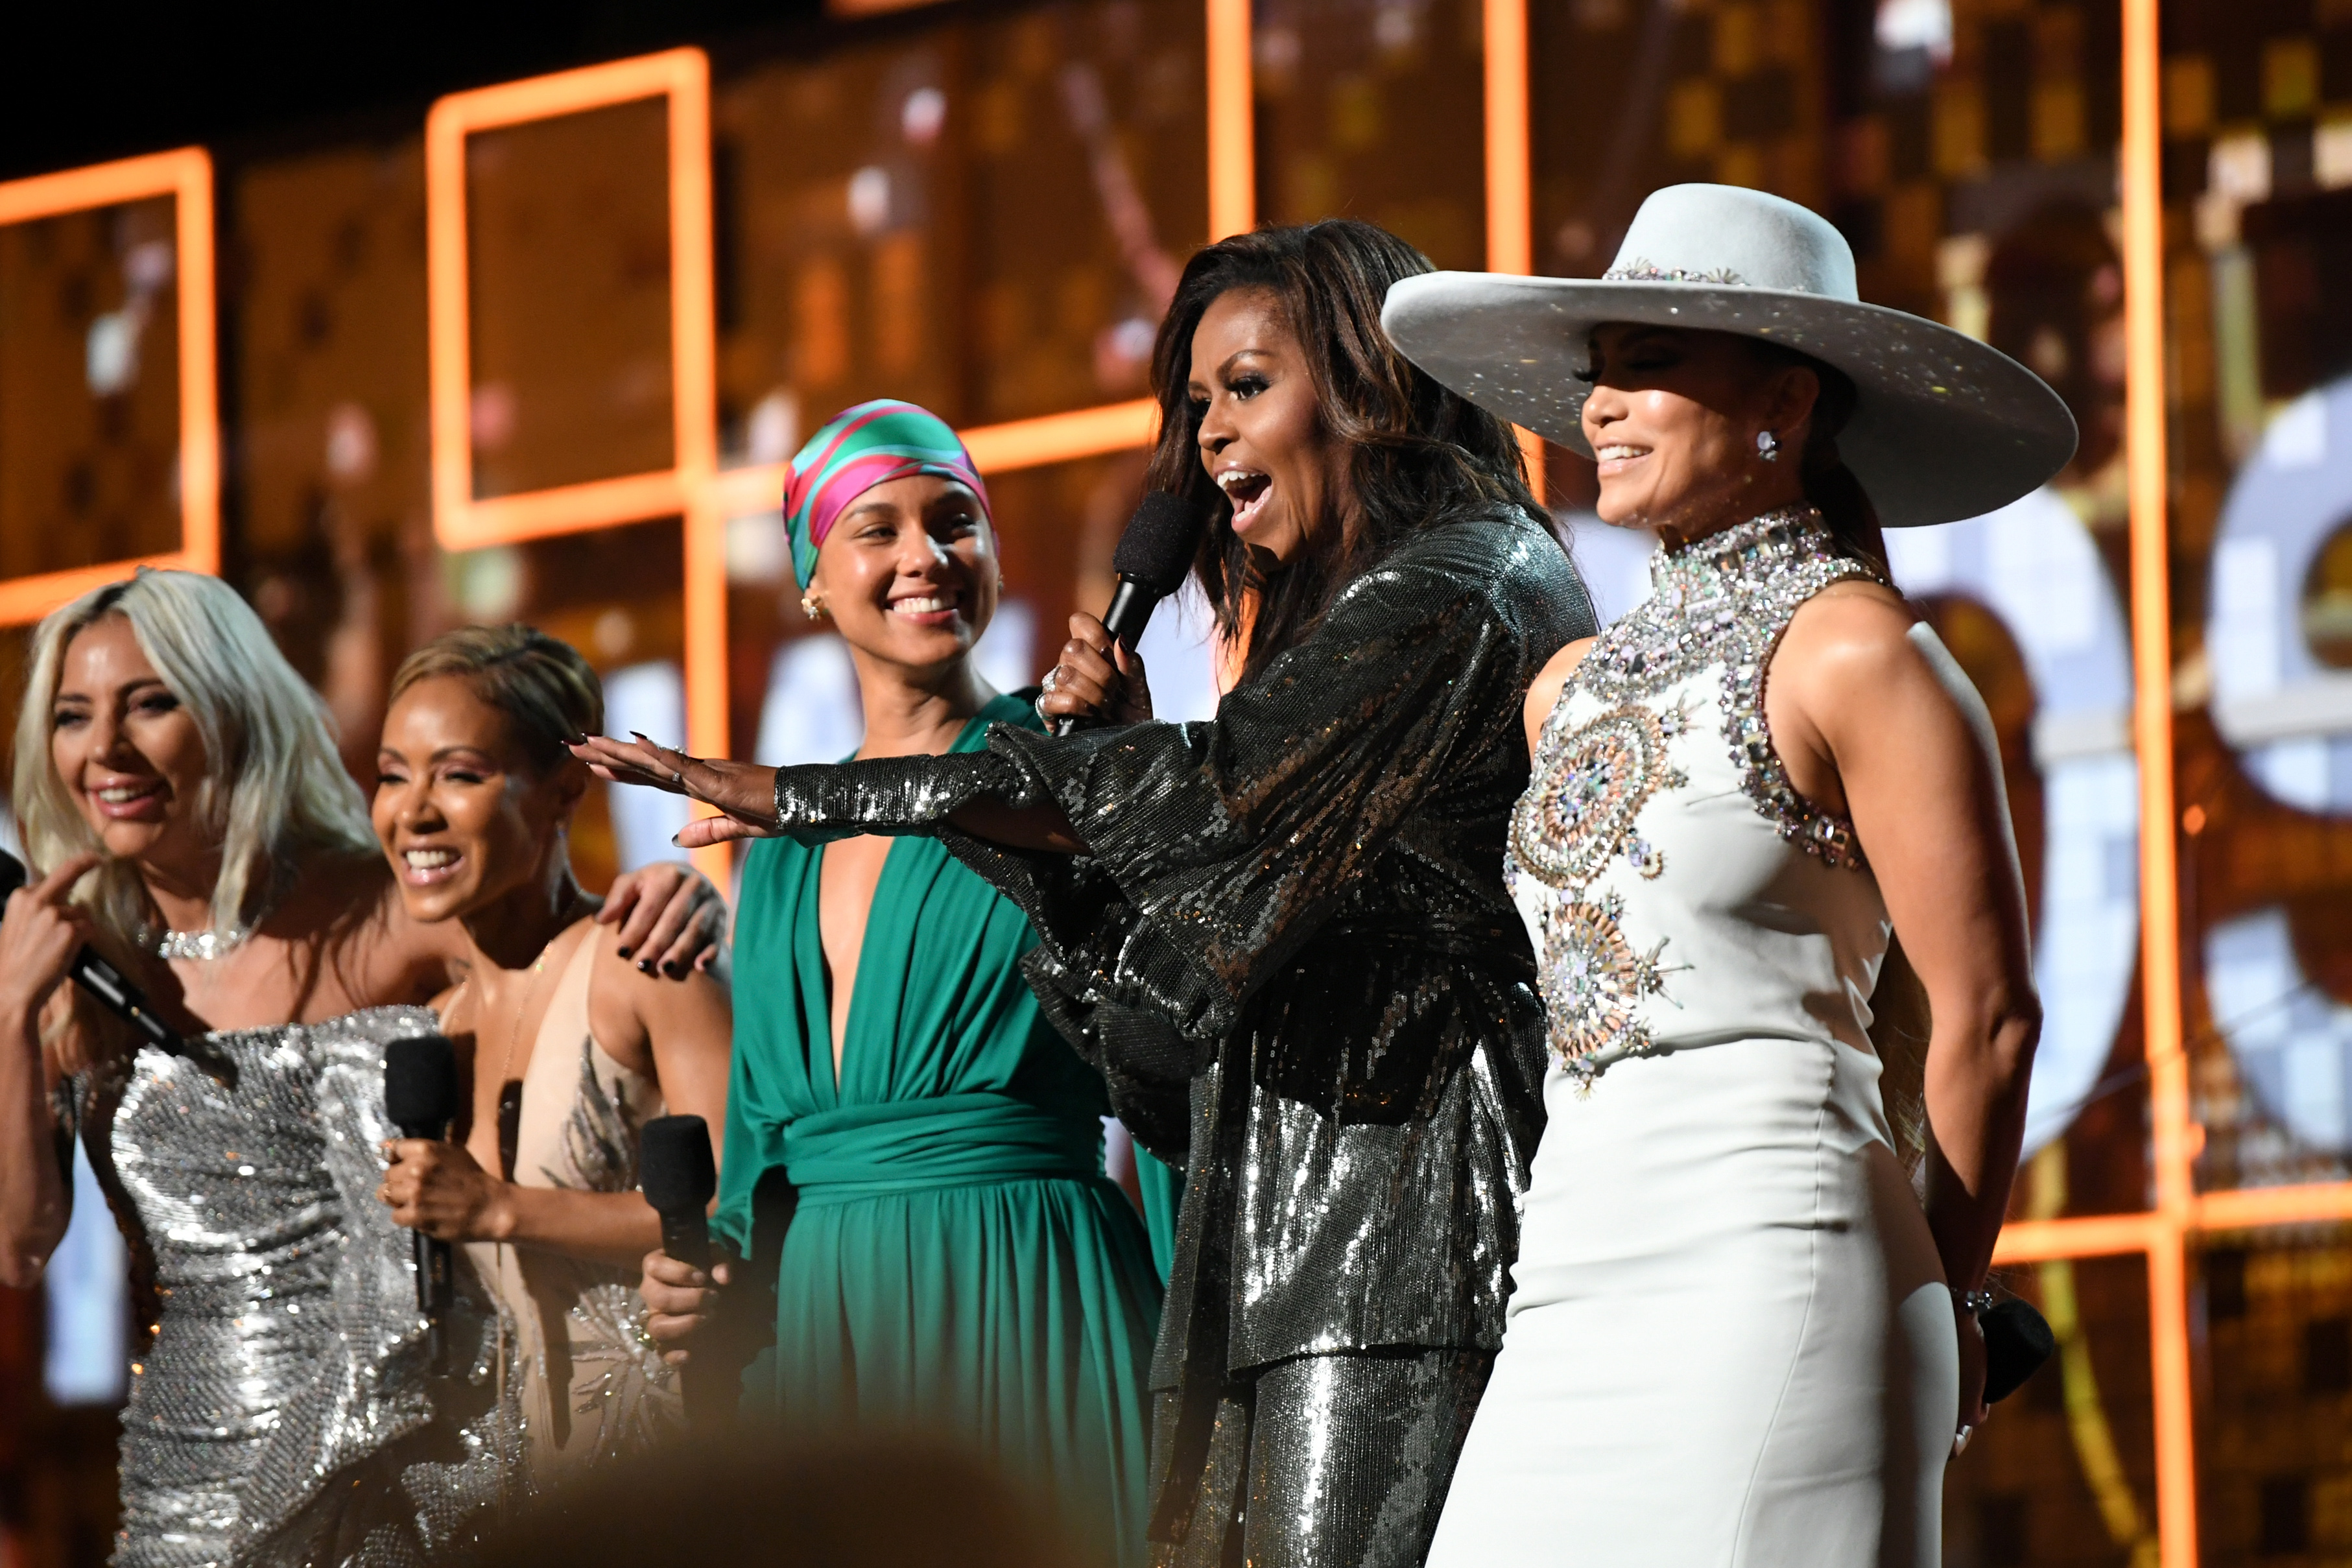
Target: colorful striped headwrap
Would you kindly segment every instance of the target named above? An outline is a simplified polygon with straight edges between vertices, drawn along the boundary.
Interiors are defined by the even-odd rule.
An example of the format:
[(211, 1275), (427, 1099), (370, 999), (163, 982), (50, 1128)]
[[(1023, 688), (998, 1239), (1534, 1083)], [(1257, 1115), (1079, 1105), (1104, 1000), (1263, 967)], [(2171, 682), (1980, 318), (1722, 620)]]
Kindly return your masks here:
[(818, 550), (838, 516), (861, 494), (877, 485), (913, 475), (929, 474), (959, 480), (974, 491), (985, 514), (991, 510), (986, 488), (961, 440), (945, 422), (918, 405), (894, 399), (877, 399), (845, 410), (812, 437), (791, 463), (783, 501), (796, 579), (804, 590), (811, 582)]

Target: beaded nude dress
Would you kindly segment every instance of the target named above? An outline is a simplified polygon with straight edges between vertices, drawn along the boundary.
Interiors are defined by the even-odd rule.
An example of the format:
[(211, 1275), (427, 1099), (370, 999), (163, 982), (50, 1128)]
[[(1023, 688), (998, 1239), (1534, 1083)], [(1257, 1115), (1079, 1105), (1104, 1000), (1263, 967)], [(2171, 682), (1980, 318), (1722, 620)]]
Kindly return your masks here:
[[(636, 1288), (637, 1269), (535, 1248), (472, 1241), (466, 1250), (500, 1304), (501, 1326), (518, 1380), (509, 1393), (524, 1423), (527, 1476), (534, 1489), (560, 1481), (583, 1468), (646, 1449), (683, 1429), (682, 1394), (676, 1375), (644, 1332), (645, 1306)], [(523, 1185), (605, 1193), (630, 1193), (637, 1187), (639, 1141), (645, 1122), (665, 1113), (658, 1084), (614, 1059), (593, 1037), (589, 1006), (596, 934), (590, 921), (565, 958), (525, 1068), (510, 1179)]]
[(1443, 1568), (1581, 1562), (1603, 1568), (1801, 1563), (1827, 1568), (1897, 1568), (1938, 1561), (1941, 1479), (1958, 1395), (1952, 1312), (1927, 1224), (1893, 1149), (1869, 1036), (1870, 1000), (1892, 928), (1852, 826), (1798, 795), (1774, 748), (1764, 705), (1768, 666), (1796, 611), (1827, 585), (1876, 573), (1838, 552), (1818, 515), (1805, 509), (1768, 514), (1655, 561), (1654, 597), (1607, 630), (1575, 669), (1542, 731), (1530, 784), (1513, 814), (1506, 875), (1536, 952), (1552, 1059), (1504, 1342), (1465, 1450), (1429, 1562)]
[(390, 1040), (438, 1030), (429, 1010), (380, 1006), (324, 1022), (209, 1034), (182, 1058), (152, 1050), (66, 1085), (60, 1106), (84, 1137), (157, 1303), (150, 1342), (135, 1362), (121, 1443), (122, 1521), (113, 1561), (121, 1568), (207, 1568), (211, 1565), (409, 1565), (437, 1558), (464, 1543), (511, 1489), (521, 1445), (518, 1425), (501, 1401), (495, 1319), (469, 1269), (457, 1268), (457, 1307), (446, 1322), (451, 1374), (428, 1376), (423, 1325), (415, 1310), (411, 1241), (374, 1194), (384, 1173), (383, 1047)]

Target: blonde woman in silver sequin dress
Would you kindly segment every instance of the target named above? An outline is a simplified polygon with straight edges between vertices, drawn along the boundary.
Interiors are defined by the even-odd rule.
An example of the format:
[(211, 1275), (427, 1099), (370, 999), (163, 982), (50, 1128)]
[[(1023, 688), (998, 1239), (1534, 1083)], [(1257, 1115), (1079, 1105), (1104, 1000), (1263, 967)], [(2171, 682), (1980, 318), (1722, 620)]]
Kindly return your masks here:
[(469, 1114), (449, 1142), (395, 1141), (381, 1195), (398, 1224), (462, 1246), (498, 1300), (501, 1332), (513, 1348), (529, 1479), (538, 1488), (656, 1444), (684, 1427), (677, 1377), (644, 1332), (637, 1261), (661, 1245), (657, 1217), (637, 1191), (639, 1132), (646, 1121), (671, 1111), (703, 1116), (717, 1140), (724, 1125), (732, 1019), (725, 985), (701, 973), (666, 981), (627, 956), (572, 872), (567, 829), (589, 780), (563, 742), (602, 726), (602, 686), (583, 658), (565, 644), (524, 626), (456, 630), (410, 656), (396, 671), (379, 749), (373, 825), (412, 918), (465, 932), (464, 978), (434, 1003), (467, 1069)]
[[(1694, 185), (1654, 194), (1602, 281), (1437, 277), (1392, 290), (1384, 319), (1404, 352), (1486, 406), (1596, 456), (1602, 519), (1659, 534), (1652, 598), (1597, 637), (1570, 644), (1533, 683), (1526, 710), (1534, 775), (1513, 816), (1506, 873), (1536, 950), (1554, 1057), (1503, 1349), (1459, 1466), (1429, 1562), (1448, 1568), (1548, 1563), (1913, 1568), (1939, 1562), (1943, 1467), (1983, 1410), (1983, 1343), (1974, 1316), (2013, 1174), (2038, 1020), (2024, 903), (1990, 723), (1966, 677), (1885, 580), (1878, 524), (1935, 523), (1990, 510), (2042, 481), (2073, 450), (2073, 424), (2054, 395), (2011, 361), (1935, 324), (1855, 302), (1851, 254), (1828, 223), (1754, 191)], [(1929, 1001), (1923, 1202), (1895, 1154), (1870, 1026), (1891, 933), (1897, 933)]]
[[(458, 933), (410, 920), (377, 853), (360, 793), (341, 765), (324, 708), (227, 584), (192, 574), (142, 571), (58, 610), (37, 630), (15, 749), (14, 810), (37, 883), (11, 897), (0, 927), (0, 1284), (34, 1285), (70, 1217), (65, 1152), (79, 1136), (131, 1244), (148, 1342), (139, 1354), (122, 1421), (118, 1565), (415, 1563), (463, 1540), (508, 1491), (520, 1442), (496, 1395), (497, 1336), (466, 1271), (450, 1335), (457, 1376), (427, 1379), (406, 1239), (372, 1196), (383, 1173), (383, 1044), (436, 1026), (420, 1003), (446, 986)], [(131, 975), (192, 1043), (185, 1058), (139, 1048), (64, 981), (67, 963), (86, 941)], [(607, 907), (681, 960), (710, 943), (715, 889), (665, 868)]]

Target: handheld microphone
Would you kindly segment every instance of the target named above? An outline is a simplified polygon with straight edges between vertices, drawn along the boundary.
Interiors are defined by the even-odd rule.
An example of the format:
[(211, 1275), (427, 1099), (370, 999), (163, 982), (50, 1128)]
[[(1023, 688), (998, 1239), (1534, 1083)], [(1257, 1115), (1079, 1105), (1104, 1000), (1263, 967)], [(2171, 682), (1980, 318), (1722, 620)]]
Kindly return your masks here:
[[(105, 1008), (131, 1026), (151, 1045), (173, 1056), (187, 1056), (188, 1050), (184, 1038), (155, 1016), (142, 993), (95, 951), (85, 944), (75, 956), (68, 970), (73, 979)], [(0, 850), (0, 902), (28, 881), (28, 871), (21, 859)]]
[[(440, 1141), (455, 1118), (460, 1097), (455, 1050), (446, 1036), (429, 1035), (389, 1042), (384, 1053), (384, 1090), (386, 1115), (405, 1138)], [(452, 1307), (451, 1246), (419, 1230), (412, 1232), (418, 1310), (426, 1321), (429, 1371), (436, 1376), (447, 1372), (446, 1318)]]
[[(641, 1191), (660, 1217), (663, 1253), (708, 1274), (714, 1261), (707, 1218), (708, 1205), (717, 1190), (717, 1173), (707, 1123), (699, 1115), (672, 1115), (647, 1121), (640, 1133)], [(680, 1370), (682, 1396), (689, 1421), (707, 1429), (726, 1421), (730, 1407), (726, 1383), (729, 1371), (717, 1346), (700, 1345)]]
[(2019, 1388), (2055, 1351), (2054, 1336), (2046, 1320), (2034, 1307), (2021, 1299), (2005, 1300), (1985, 1311), (1979, 1321), (1987, 1351), (1986, 1404), (1998, 1403)]
[[(1197, 546), (1205, 514), (1190, 500), (1181, 495), (1155, 491), (1145, 495), (1121, 535), (1112, 561), (1119, 582), (1102, 621), (1112, 637), (1133, 650), (1139, 644), (1157, 602), (1179, 589)], [(1057, 720), (1055, 733), (1066, 736), (1080, 726), (1073, 716)]]

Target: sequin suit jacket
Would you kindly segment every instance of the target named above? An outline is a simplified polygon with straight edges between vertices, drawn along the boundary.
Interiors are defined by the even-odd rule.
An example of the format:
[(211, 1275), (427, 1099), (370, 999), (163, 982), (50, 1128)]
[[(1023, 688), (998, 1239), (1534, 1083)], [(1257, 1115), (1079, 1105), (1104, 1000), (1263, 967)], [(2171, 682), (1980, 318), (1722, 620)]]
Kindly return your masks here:
[[(1516, 1205), (1543, 1124), (1544, 1026), (1528, 942), (1501, 880), (1506, 824), (1529, 773), (1521, 712), (1529, 679), (1565, 642), (1595, 630), (1588, 599), (1562, 549), (1534, 518), (1499, 507), (1440, 520), (1342, 590), (1315, 632), (1225, 697), (1213, 721), (1124, 726), (1058, 739), (998, 725), (984, 753), (779, 769), (775, 794), (782, 826), (811, 839), (860, 832), (931, 832), (1024, 907), (1042, 939), (1025, 966), (1047, 1013), (1109, 1082), (1118, 1112), (1147, 1147), (1188, 1172), (1188, 1189), (1152, 1375), (1168, 1391), (1156, 1452), (1155, 1538), (1188, 1515), (1223, 1394), (1252, 1369), (1294, 1355), (1387, 1347), (1498, 1347), (1517, 1240)], [(978, 797), (1059, 805), (1092, 853), (1076, 858), (1008, 850), (948, 827), (948, 815)]]

